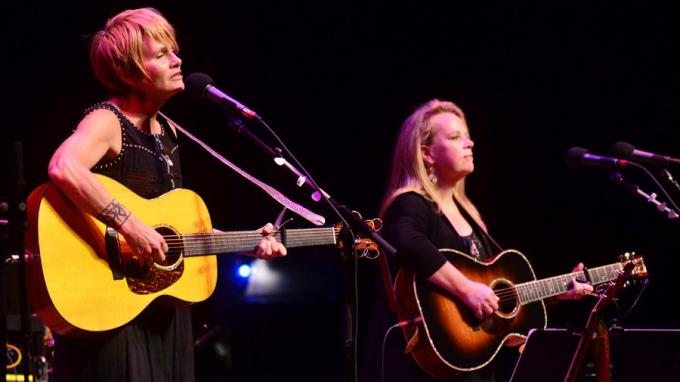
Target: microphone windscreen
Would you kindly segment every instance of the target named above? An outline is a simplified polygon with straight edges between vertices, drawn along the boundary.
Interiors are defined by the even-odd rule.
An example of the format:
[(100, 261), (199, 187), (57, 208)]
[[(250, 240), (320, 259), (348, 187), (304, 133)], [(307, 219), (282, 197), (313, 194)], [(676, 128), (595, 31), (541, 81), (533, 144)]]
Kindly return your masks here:
[(203, 98), (207, 87), (214, 84), (213, 79), (209, 75), (202, 73), (197, 72), (189, 74), (185, 81), (186, 87), (187, 92), (192, 96), (198, 98)]
[(565, 157), (565, 162), (568, 168), (572, 169), (576, 169), (581, 167), (583, 163), (582, 162), (582, 157), (589, 152), (585, 149), (580, 147), (572, 147), (566, 152)]
[(631, 144), (627, 142), (621, 141), (617, 142), (613, 145), (613, 152), (618, 156), (626, 159), (630, 159), (633, 157), (633, 153), (635, 149), (635, 147)]

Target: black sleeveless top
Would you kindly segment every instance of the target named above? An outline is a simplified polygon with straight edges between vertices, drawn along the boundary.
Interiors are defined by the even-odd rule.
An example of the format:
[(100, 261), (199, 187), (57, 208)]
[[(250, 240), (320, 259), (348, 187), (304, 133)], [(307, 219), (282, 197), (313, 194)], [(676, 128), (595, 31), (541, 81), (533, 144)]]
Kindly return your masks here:
[(91, 171), (113, 178), (144, 198), (151, 198), (156, 197), (174, 188), (181, 187), (182, 179), (180, 169), (180, 160), (177, 139), (174, 133), (169, 127), (167, 121), (159, 119), (163, 134), (153, 135), (139, 130), (133, 124), (120, 110), (110, 103), (103, 102), (92, 106), (84, 111), (83, 118), (95, 110), (104, 109), (112, 111), (119, 120), (122, 132), (122, 143), (121, 150), (118, 156), (112, 160), (101, 160)]
[[(189, 307), (171, 308), (154, 302), (134, 319), (122, 327), (105, 332), (94, 333), (81, 337), (63, 337), (55, 334), (55, 355), (53, 377), (56, 382), (74, 381), (91, 382), (142, 382), (151, 381), (190, 382), (194, 380), (193, 343), (191, 312)], [(112, 160), (102, 160), (91, 171), (111, 177), (142, 197), (153, 198), (182, 185), (177, 139), (165, 120), (160, 121), (163, 134), (153, 135), (139, 131), (114, 105), (100, 102), (84, 111), (83, 118), (97, 109), (108, 109), (117, 115), (122, 131), (122, 144), (120, 154)]]

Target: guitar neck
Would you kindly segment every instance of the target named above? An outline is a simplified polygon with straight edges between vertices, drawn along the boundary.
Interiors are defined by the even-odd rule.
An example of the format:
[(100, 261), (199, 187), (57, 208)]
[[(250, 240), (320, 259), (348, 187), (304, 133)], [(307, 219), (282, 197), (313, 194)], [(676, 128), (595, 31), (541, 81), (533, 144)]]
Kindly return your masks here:
[[(519, 298), (520, 304), (525, 304), (561, 294), (566, 292), (570, 289), (574, 279), (581, 279), (585, 277), (585, 273), (582, 271), (567, 274), (519, 284), (515, 285), (515, 289)], [(616, 279), (624, 269), (622, 263), (615, 263), (609, 265), (588, 269), (590, 276), (590, 280), (593, 285), (597, 285), (603, 283)]]
[[(246, 252), (254, 250), (259, 244), (263, 237), (262, 234), (256, 231), (234, 231), (230, 232), (195, 234), (186, 234), (181, 237), (185, 257), (198, 256), (219, 253), (225, 253)], [(338, 232), (336, 228), (332, 227), (325, 227), (321, 228), (295, 229), (284, 230), (271, 234), (276, 240), (282, 243), (288, 248), (322, 245), (336, 244)]]

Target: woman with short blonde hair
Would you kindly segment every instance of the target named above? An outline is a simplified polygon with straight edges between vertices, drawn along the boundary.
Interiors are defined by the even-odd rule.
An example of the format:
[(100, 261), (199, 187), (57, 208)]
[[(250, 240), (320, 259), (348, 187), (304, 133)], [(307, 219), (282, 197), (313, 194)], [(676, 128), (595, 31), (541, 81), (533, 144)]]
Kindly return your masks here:
[(122, 12), (108, 20), (104, 28), (96, 33), (91, 39), (89, 56), (92, 68), (98, 80), (112, 92), (119, 94), (128, 90), (129, 86), (124, 79), (142, 76), (148, 78), (149, 76), (144, 65), (146, 50), (145, 39), (155, 40), (170, 48), (173, 52), (177, 53), (179, 48), (173, 26), (154, 8), (130, 9)]

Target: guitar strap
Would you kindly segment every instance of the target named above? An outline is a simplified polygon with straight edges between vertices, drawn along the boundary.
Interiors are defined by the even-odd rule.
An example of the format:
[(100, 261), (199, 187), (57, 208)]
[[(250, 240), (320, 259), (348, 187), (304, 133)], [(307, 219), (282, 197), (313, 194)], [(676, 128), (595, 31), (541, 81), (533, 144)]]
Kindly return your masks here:
[(168, 117), (163, 113), (159, 111), (159, 114), (181, 132), (204, 149), (214, 157), (243, 177), (259, 187), (263, 190), (275, 200), (285, 207), (296, 213), (310, 222), (315, 225), (320, 226), (325, 223), (325, 218), (292, 201), (280, 192), (249, 174), (222, 156), (201, 140), (190, 133)]
[(493, 248), (498, 251), (497, 253), (503, 252), (503, 249), (497, 242), (486, 230), (481, 227), (478, 223), (458, 200), (454, 197), (454, 201), (461, 212), (464, 218), (472, 225), (474, 230), (482, 234), (489, 244), (496, 248)]

